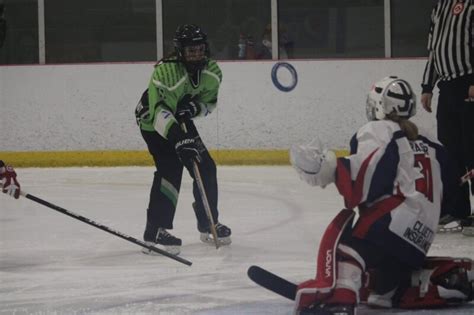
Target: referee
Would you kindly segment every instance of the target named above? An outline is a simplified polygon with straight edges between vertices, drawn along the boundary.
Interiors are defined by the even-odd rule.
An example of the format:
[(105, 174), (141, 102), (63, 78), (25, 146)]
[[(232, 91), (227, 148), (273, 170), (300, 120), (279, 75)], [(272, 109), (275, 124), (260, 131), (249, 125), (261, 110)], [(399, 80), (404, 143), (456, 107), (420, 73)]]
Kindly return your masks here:
[(0, 2), (0, 48), (3, 46), (6, 35), (7, 26), (5, 18), (5, 6), (3, 2), (4, 1)]
[[(439, 0), (432, 11), (428, 42), (429, 57), (423, 74), (421, 104), (427, 112), (431, 112), (432, 91), (437, 81), (439, 92), (438, 104), (436, 113), (438, 138), (446, 147), (455, 160), (458, 178), (474, 167), (474, 74), (473, 70), (474, 62), (474, 0)], [(471, 212), (469, 186), (467, 183), (462, 186), (460, 194), (452, 208), (451, 216), (459, 220), (464, 234), (474, 236), (474, 227)], [(440, 224), (450, 223), (445, 218), (440, 220)], [(471, 190), (474, 195), (474, 188), (473, 181), (471, 181)]]

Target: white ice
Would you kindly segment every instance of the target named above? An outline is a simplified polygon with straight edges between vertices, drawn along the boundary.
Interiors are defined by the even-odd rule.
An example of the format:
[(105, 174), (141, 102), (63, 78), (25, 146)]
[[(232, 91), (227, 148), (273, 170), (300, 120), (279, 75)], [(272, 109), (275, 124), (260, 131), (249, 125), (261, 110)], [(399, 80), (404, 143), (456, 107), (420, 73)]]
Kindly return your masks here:
[[(182, 257), (193, 262), (191, 268), (163, 256), (142, 255), (138, 246), (27, 199), (15, 200), (0, 193), (0, 314), (291, 314), (293, 303), (256, 285), (245, 276), (249, 266), (258, 265), (296, 282), (314, 277), (316, 250), (325, 227), (343, 205), (335, 187), (313, 188), (300, 181), (290, 167), (222, 167), (218, 168), (220, 221), (232, 227), (232, 245), (218, 249), (200, 242), (192, 207), (191, 178), (185, 174), (180, 195), (173, 233), (183, 239)], [(153, 171), (152, 167), (125, 167), (120, 168), (62, 168), (43, 169), (27, 168), (17, 170), (23, 189), (31, 194), (141, 240)], [(457, 234), (437, 236), (430, 255), (474, 257), (474, 239)], [(431, 311), (411, 311), (391, 310), (389, 314), (474, 314), (474, 303), (459, 308)], [(362, 308), (359, 314), (379, 314), (380, 312)]]

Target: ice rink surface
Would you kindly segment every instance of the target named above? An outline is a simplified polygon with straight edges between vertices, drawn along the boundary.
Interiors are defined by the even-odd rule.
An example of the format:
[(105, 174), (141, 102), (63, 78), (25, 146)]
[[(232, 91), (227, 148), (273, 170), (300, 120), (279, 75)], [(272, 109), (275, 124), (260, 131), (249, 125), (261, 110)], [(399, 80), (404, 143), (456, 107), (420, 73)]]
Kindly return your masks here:
[[(191, 178), (186, 173), (182, 185), (173, 233), (183, 240), (181, 256), (193, 262), (191, 267), (162, 256), (143, 255), (138, 246), (24, 198), (16, 200), (0, 194), (0, 314), (244, 314), (292, 314), (293, 303), (254, 284), (246, 275), (248, 267), (255, 264), (296, 282), (313, 277), (315, 272), (315, 257), (320, 238), (326, 226), (344, 205), (333, 184), (325, 189), (311, 187), (300, 181), (290, 167), (221, 167), (217, 168), (220, 188), (220, 221), (232, 228), (232, 245), (218, 250), (199, 241), (195, 218), (192, 208)], [(154, 169), (150, 167), (123, 167), (119, 168), (65, 168), (43, 169), (28, 168), (17, 170), (23, 189), (31, 194), (141, 240), (144, 227), (148, 196)], [(474, 258), (474, 239), (457, 234), (437, 235), (430, 255), (455, 256)], [(387, 314), (474, 314), (474, 303), (458, 308), (417, 311), (389, 310)], [(379, 310), (375, 311), (362, 307), (358, 314), (381, 314)]]

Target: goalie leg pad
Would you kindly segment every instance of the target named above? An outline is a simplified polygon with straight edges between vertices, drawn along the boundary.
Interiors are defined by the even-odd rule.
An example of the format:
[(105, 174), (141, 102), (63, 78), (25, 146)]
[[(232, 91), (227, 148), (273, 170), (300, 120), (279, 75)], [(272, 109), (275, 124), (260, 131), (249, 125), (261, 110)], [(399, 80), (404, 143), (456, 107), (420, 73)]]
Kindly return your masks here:
[(426, 261), (435, 267), (431, 276), (431, 282), (439, 287), (440, 296), (448, 300), (455, 300), (459, 298), (461, 302), (470, 301), (474, 299), (474, 291), (473, 287), (474, 283), (474, 278), (473, 263), (471, 259), (465, 258), (458, 258), (454, 259), (450, 258), (431, 258)]
[(428, 257), (422, 270), (413, 273), (411, 287), (405, 290), (400, 298), (399, 307), (404, 308), (420, 308), (444, 306), (450, 304), (461, 304), (470, 301), (474, 299), (474, 284), (473, 263), (471, 259), (463, 258), (437, 257)]
[(396, 292), (396, 288), (384, 294), (377, 294), (373, 292), (368, 293), (367, 302), (367, 303), (370, 307), (377, 308), (392, 308), (393, 304), (392, 300)]
[[(361, 287), (362, 283), (362, 270), (360, 266), (353, 261), (344, 261), (342, 262), (338, 262), (338, 275), (335, 288), (333, 294), (325, 302), (329, 304), (350, 304), (355, 305), (359, 303), (359, 296), (358, 292)], [(349, 295), (348, 291), (351, 292)]]
[(359, 302), (359, 291), (362, 286), (363, 272), (365, 265), (364, 260), (352, 249), (340, 243), (338, 247), (337, 261), (335, 270), (336, 276), (333, 286), (327, 287), (321, 287), (321, 282), (316, 279), (307, 280), (299, 285), (295, 300), (295, 313), (316, 304), (335, 305), (350, 305), (355, 307)]
[[(328, 226), (321, 240), (317, 260), (317, 267), (316, 278), (308, 280), (298, 285), (295, 301), (295, 312), (314, 304), (323, 301), (332, 296), (339, 286), (341, 290), (338, 293), (344, 301), (347, 295), (342, 289), (354, 288), (356, 293), (355, 298), (351, 298), (352, 305), (357, 303), (358, 285), (360, 288), (360, 280), (362, 269), (358, 260), (361, 260), (360, 256), (355, 259), (344, 258), (344, 261), (340, 261), (342, 256), (353, 254), (356, 252), (345, 246), (342, 245), (343, 250), (340, 249), (339, 241), (344, 231), (354, 217), (354, 211), (343, 208)], [(353, 282), (352, 278), (358, 278), (359, 284)], [(353, 276), (352, 273), (357, 273), (357, 276)]]
[(362, 270), (360, 265), (354, 260), (349, 260), (345, 261), (337, 261), (337, 278), (335, 282), (335, 286), (331, 288), (318, 288), (318, 280), (312, 279), (299, 284), (295, 300), (295, 314), (298, 314), (301, 310), (309, 308), (314, 308), (315, 305), (321, 305), (324, 309), (324, 305), (346, 305), (354, 308), (359, 302), (359, 293), (362, 283)]
[(411, 287), (405, 290), (397, 307), (409, 309), (426, 308), (432, 308), (446, 306), (448, 301), (440, 297), (437, 286), (429, 285), (427, 290), (422, 297), (420, 291), (420, 287)]
[(316, 278), (319, 288), (324, 289), (334, 288), (336, 276), (336, 252), (338, 249), (340, 239), (346, 228), (352, 221), (355, 214), (352, 210), (346, 209), (342, 209), (338, 214), (331, 222), (327, 228), (321, 240), (318, 252)]

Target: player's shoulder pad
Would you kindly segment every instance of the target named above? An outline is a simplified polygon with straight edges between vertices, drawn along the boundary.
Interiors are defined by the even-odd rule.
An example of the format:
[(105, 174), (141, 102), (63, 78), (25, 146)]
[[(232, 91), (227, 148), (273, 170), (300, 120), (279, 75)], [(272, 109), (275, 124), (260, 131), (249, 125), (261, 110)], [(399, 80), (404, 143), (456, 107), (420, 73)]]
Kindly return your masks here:
[(180, 63), (174, 62), (161, 62), (156, 65), (152, 80), (155, 86), (159, 87), (164, 87), (170, 89), (174, 88), (185, 81), (187, 77), (187, 73), (184, 67)]
[(212, 59), (209, 59), (207, 67), (203, 72), (204, 73), (213, 77), (217, 80), (219, 84), (222, 82), (222, 78), (223, 78), (222, 72), (216, 61)]

